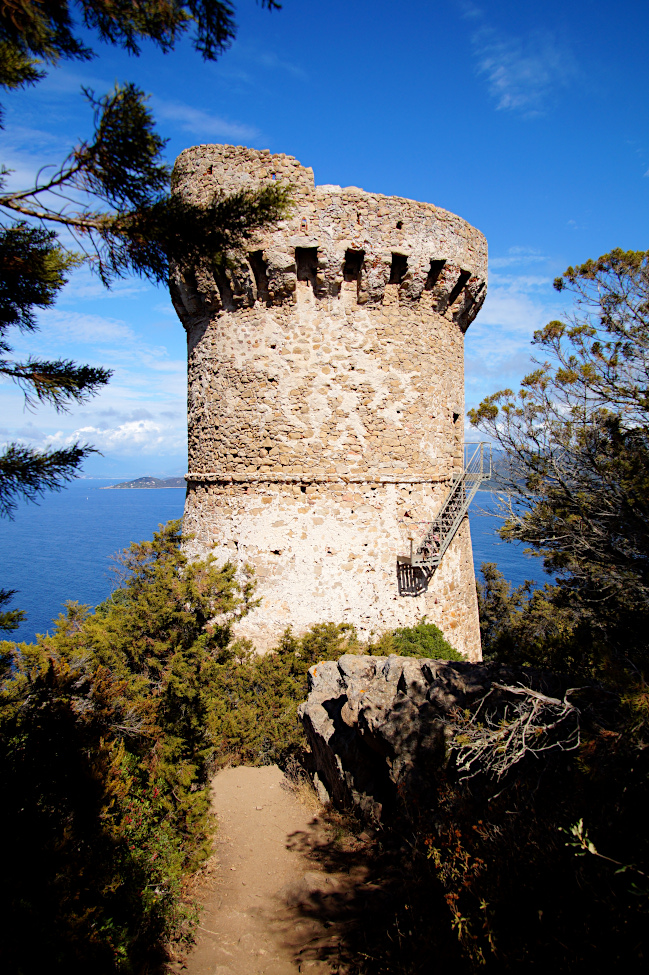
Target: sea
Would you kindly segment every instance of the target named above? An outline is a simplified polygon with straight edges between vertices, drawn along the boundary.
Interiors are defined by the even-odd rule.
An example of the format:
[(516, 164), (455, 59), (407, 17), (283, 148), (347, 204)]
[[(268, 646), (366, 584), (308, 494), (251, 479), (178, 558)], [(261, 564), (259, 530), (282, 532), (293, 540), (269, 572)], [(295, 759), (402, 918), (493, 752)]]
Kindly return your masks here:
[[(53, 631), (53, 622), (64, 609), (65, 601), (72, 600), (93, 607), (108, 597), (116, 585), (113, 556), (133, 542), (151, 538), (158, 526), (183, 515), (185, 491), (181, 488), (101, 490), (116, 481), (96, 479), (78, 479), (60, 492), (49, 492), (36, 504), (21, 504), (13, 520), (0, 519), (0, 588), (18, 590), (9, 608), (22, 608), (28, 616), (18, 630), (0, 636), (18, 641), (33, 642), (37, 635)], [(470, 510), (470, 523), (476, 576), (482, 562), (494, 562), (513, 587), (529, 579), (540, 585), (549, 580), (537, 558), (524, 554), (520, 543), (503, 543), (496, 534), (500, 521), (495, 515), (496, 503), (490, 491), (479, 491)]]

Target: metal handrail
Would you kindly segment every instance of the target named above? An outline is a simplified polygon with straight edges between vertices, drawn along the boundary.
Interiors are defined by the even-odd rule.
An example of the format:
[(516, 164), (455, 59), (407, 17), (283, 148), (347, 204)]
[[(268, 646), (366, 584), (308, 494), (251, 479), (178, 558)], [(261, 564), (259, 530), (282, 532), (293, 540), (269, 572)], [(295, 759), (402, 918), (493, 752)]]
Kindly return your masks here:
[[(439, 564), (457, 532), (482, 481), (491, 477), (492, 469), (491, 444), (484, 442), (469, 442), (464, 445), (464, 464), (462, 472), (453, 482), (440, 510), (429, 526), (416, 549), (411, 537), (410, 556), (398, 556), (398, 565), (419, 569), (418, 579), (422, 572), (426, 584)], [(411, 591), (414, 583), (408, 583), (407, 594), (417, 594)], [(417, 591), (423, 591), (424, 586), (420, 586)]]

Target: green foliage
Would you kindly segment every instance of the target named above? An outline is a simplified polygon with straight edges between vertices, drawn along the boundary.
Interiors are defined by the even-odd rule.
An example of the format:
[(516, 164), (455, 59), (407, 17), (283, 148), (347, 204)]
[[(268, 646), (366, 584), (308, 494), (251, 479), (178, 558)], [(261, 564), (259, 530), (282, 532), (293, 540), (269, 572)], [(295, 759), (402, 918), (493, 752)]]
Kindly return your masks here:
[(291, 197), (289, 188), (274, 184), (254, 192), (244, 190), (227, 196), (217, 193), (199, 207), (192, 206), (179, 197), (164, 197), (147, 206), (124, 215), (106, 232), (101, 227), (102, 242), (106, 244), (104, 265), (107, 275), (122, 275), (131, 271), (157, 282), (166, 282), (171, 274), (171, 288), (175, 286), (174, 274), (178, 271), (189, 270), (200, 263), (216, 275), (229, 263), (228, 255), (242, 251), (244, 243), (259, 228), (282, 217), (290, 209)]
[(556, 753), (542, 762), (527, 760), (503, 781), (494, 784), (476, 779), (464, 786), (448, 781), (440, 789), (438, 810), (423, 832), (427, 834), (435, 881), (442, 883), (451, 923), (473, 968), (502, 971), (555, 968), (563, 972), (642, 971), (646, 949), (646, 916), (649, 905), (645, 882), (649, 852), (642, 810), (648, 798), (646, 692), (621, 704), (595, 687), (571, 693), (581, 712), (581, 743), (577, 753)]
[[(45, 77), (45, 72), (39, 68), (36, 60), (29, 57), (16, 45), (3, 39), (0, 43), (0, 85), (9, 90), (22, 88), (35, 83)], [(3, 113), (0, 107), (0, 123)]]
[[(84, 89), (84, 95), (94, 110), (94, 132), (91, 142), (84, 142), (73, 151), (71, 169), (76, 168), (78, 186), (116, 208), (139, 207), (148, 205), (167, 189), (170, 169), (160, 159), (165, 142), (155, 131), (152, 118), (146, 106), (146, 98), (143, 92), (130, 82), (124, 85), (117, 85), (112, 93), (97, 99), (92, 91)], [(70, 183), (73, 177), (68, 175), (65, 181)]]
[(529, 665), (591, 678), (601, 674), (602, 655), (600, 647), (594, 645), (592, 632), (570, 605), (562, 603), (558, 588), (547, 584), (541, 588), (534, 588), (534, 583), (528, 581), (513, 590), (494, 563), (483, 563), (481, 567), (482, 581), (477, 581), (477, 589), (483, 658), (518, 665)]
[[(639, 973), (646, 969), (649, 843), (646, 828), (646, 809), (649, 798), (649, 707), (646, 687), (622, 699), (598, 685), (574, 687), (570, 678), (558, 678), (538, 672), (501, 673), (501, 682), (567, 698), (579, 712), (580, 740), (577, 748), (533, 754), (545, 735), (555, 736), (557, 710), (530, 694), (523, 712), (511, 711), (513, 694), (506, 711), (494, 704), (494, 694), (457, 709), (446, 726), (452, 760), (418, 760), (414, 770), (430, 785), (429, 801), (419, 803), (404, 789), (395, 813), (377, 829), (347, 817), (347, 825), (356, 837), (324, 841), (320, 832), (310, 854), (324, 870), (363, 878), (336, 897), (322, 897), (302, 905), (302, 917), (333, 925), (342, 933), (327, 959), (342, 970), (367, 975), (428, 975), (433, 970), (460, 972), (549, 972), (601, 975), (619, 971)], [(482, 771), (471, 778), (457, 778), (463, 723), (485, 760)], [(498, 762), (514, 741), (527, 737), (528, 753), (506, 768)], [(336, 815), (325, 812), (318, 819), (336, 826)], [(560, 735), (565, 745), (575, 746), (575, 737)], [(431, 970), (431, 944), (435, 951), (435, 968)]]
[(564, 321), (553, 321), (535, 334), (534, 342), (547, 356), (523, 382), (517, 395), (506, 389), (487, 397), (477, 410), (469, 411), (472, 424), (486, 430), (504, 450), (508, 464), (498, 472), (509, 497), (504, 503), (503, 538), (523, 540), (544, 560), (545, 568), (556, 574), (556, 586), (538, 598), (557, 608), (557, 615), (572, 614), (582, 631), (581, 647), (590, 647), (602, 665), (633, 674), (649, 665), (645, 635), (649, 621), (649, 407), (647, 365), (649, 349), (649, 253), (615, 251), (566, 272), (554, 285), (575, 298), (575, 312)]
[[(179, 928), (186, 914), (178, 896), (186, 857), (173, 800), (152, 759), (151, 746), (160, 737), (153, 708), (129, 694), (126, 683), (115, 678), (106, 668), (95, 668), (87, 661), (42, 656), (38, 666), (19, 680), (22, 694), (9, 684), (4, 690), (0, 774), (5, 798), (0, 814), (3, 831), (12, 837), (14, 855), (3, 858), (4, 881), (0, 901), (5, 971), (31, 972), (46, 966), (50, 971), (127, 970), (152, 946)], [(29, 930), (39, 930), (39, 939), (29, 939)]]
[[(11, 631), (18, 628), (25, 618), (25, 611), (17, 610), (0, 610), (0, 631)], [(15, 590), (10, 590), (0, 589), (0, 607), (4, 606), (12, 599), (15, 594)]]
[(5, 970), (24, 973), (130, 972), (144, 970), (160, 958), (168, 940), (191, 939), (196, 910), (185, 898), (186, 881), (211, 852), (210, 777), (216, 768), (235, 763), (293, 765), (304, 757), (306, 744), (296, 708), (308, 695), (308, 668), (346, 653), (399, 651), (452, 658), (455, 653), (431, 624), (396, 631), (369, 648), (360, 643), (353, 627), (346, 624), (319, 624), (298, 638), (287, 629), (275, 650), (257, 656), (246, 642), (231, 643), (231, 624), (256, 604), (250, 576), (237, 580), (231, 564), (217, 568), (211, 559), (190, 563), (183, 553), (179, 522), (170, 522), (149, 541), (133, 544), (117, 558), (118, 589), (93, 611), (71, 602), (50, 635), (33, 645), (0, 643), (0, 782), (3, 792), (0, 827), (13, 843), (4, 861), (0, 908), (0, 952)]
[(398, 628), (382, 636), (372, 648), (371, 652), (375, 654), (386, 654), (395, 653), (401, 656), (406, 656), (455, 661), (460, 661), (465, 659), (445, 638), (441, 630), (436, 625), (423, 621), (412, 627)]
[(297, 707), (308, 695), (308, 669), (323, 660), (337, 660), (345, 653), (396, 654), (450, 660), (464, 660), (446, 641), (437, 627), (424, 623), (412, 628), (402, 628), (388, 633), (368, 647), (360, 642), (354, 628), (348, 624), (317, 624), (298, 639), (288, 629), (274, 650), (263, 655), (255, 655), (249, 645), (233, 644), (230, 657), (215, 665), (211, 720), (218, 764), (242, 763), (253, 764), (277, 763), (283, 767), (293, 758), (299, 759), (304, 750), (304, 735), (297, 717)]
[[(354, 857), (354, 848), (336, 852), (317, 845), (317, 859), (333, 870), (362, 871), (364, 883), (354, 889), (353, 904), (346, 915), (339, 901), (327, 904), (327, 897), (318, 902), (318, 918), (345, 926), (340, 953), (349, 971), (389, 975), (426, 975), (431, 971), (430, 946), (433, 942), (437, 968), (462, 972), (555, 972), (605, 974), (612, 971), (641, 972), (646, 968), (649, 847), (645, 819), (649, 780), (646, 689), (623, 702), (593, 685), (567, 691), (580, 712), (581, 740), (576, 750), (547, 752), (541, 757), (528, 754), (501, 776), (484, 774), (458, 781), (452, 761), (425, 771), (434, 784), (429, 803), (416, 803), (406, 793), (397, 815)], [(489, 705), (484, 699), (456, 715), (457, 722), (465, 718), (477, 736)], [(359, 841), (368, 834), (366, 823), (355, 826)], [(508, 723), (504, 719), (498, 752), (502, 751)], [(540, 716), (530, 699), (530, 716), (537, 722)], [(556, 728), (550, 715), (547, 730), (552, 735)]]
[[(116, 3), (111, 0), (50, 0), (46, 3), (35, 4), (25, 0), (15, 0), (4, 5), (0, 16), (0, 41), (3, 51), (0, 85), (11, 88), (33, 83), (45, 75), (37, 66), (42, 63), (55, 64), (62, 59), (88, 60), (96, 55), (78, 35), (74, 14), (80, 14), (84, 27), (95, 32), (103, 42), (119, 45), (135, 55), (140, 54), (140, 40), (151, 40), (164, 52), (171, 51), (182, 35), (191, 26), (194, 32), (193, 45), (203, 58), (214, 61), (229, 46), (235, 35), (234, 8), (227, 0), (142, 0), (138, 4)], [(262, 5), (271, 10), (280, 7), (274, 0), (262, 0)]]
[[(0, 373), (18, 384), (24, 392), (27, 406), (44, 401), (63, 411), (70, 401), (83, 402), (109, 381), (110, 371), (102, 368), (76, 365), (68, 360), (47, 360), (30, 358), (21, 362), (12, 361), (9, 357), (12, 351), (7, 334), (11, 326), (25, 332), (37, 331), (34, 309), (50, 306), (78, 259), (62, 250), (55, 233), (21, 221), (8, 227), (0, 227)], [(57, 488), (71, 478), (83, 459), (93, 451), (88, 445), (77, 443), (64, 449), (39, 451), (11, 442), (0, 455), (0, 516), (11, 515), (19, 498), (33, 500), (45, 490)]]
[(235, 644), (232, 649), (232, 657), (215, 667), (212, 725), (218, 764), (243, 763), (253, 765), (275, 763), (285, 766), (291, 757), (298, 757), (304, 750), (304, 736), (297, 714), (298, 705), (307, 698), (308, 690), (308, 669), (322, 660), (334, 660), (346, 653), (359, 652), (360, 646), (353, 628), (347, 624), (318, 624), (298, 639), (287, 629), (276, 649), (264, 655), (253, 654), (249, 645)]
[(0, 516), (11, 516), (17, 505), (19, 498), (33, 501), (46, 490), (60, 490), (64, 483), (72, 479), (82, 459), (90, 453), (95, 452), (95, 448), (78, 443), (68, 448), (39, 451), (31, 447), (14, 443), (8, 445), (0, 456)]
[(500, 537), (525, 541), (555, 575), (556, 583), (534, 590), (529, 581), (513, 591), (493, 564), (485, 564), (478, 590), (483, 650), (491, 659), (568, 673), (574, 686), (569, 695), (580, 711), (581, 739), (577, 753), (555, 755), (546, 763), (527, 762), (495, 790), (479, 778), (463, 788), (450, 781), (441, 796), (444, 811), (430, 832), (431, 851), (461, 942), (475, 967), (481, 961), (495, 971), (558, 967), (560, 971), (641, 971), (646, 959), (647, 866), (649, 851), (642, 811), (648, 799), (647, 627), (649, 623), (649, 404), (647, 366), (649, 347), (649, 252), (615, 251), (567, 271), (554, 287), (575, 297), (575, 312), (564, 321), (554, 321), (535, 334), (535, 343), (548, 357), (524, 380), (516, 396), (510, 389), (493, 394), (470, 414), (472, 423), (488, 431), (504, 450), (505, 462), (499, 468), (505, 522)]
[(23, 220), (11, 226), (0, 229), (0, 327), (3, 331), (10, 326), (17, 326), (22, 330), (33, 331), (36, 327), (34, 306), (44, 308), (53, 304), (56, 294), (65, 282), (67, 272), (78, 262), (58, 246), (56, 235), (53, 231), (27, 225)]
[[(0, 780), (3, 790), (0, 823), (17, 856), (6, 856), (0, 906), (1, 940), (6, 970), (25, 972), (133, 971), (168, 939), (188, 936), (193, 909), (182, 900), (183, 879), (209, 854), (211, 832), (208, 785), (218, 750), (213, 736), (213, 685), (234, 617), (247, 611), (252, 599), (251, 585), (237, 586), (231, 565), (217, 569), (210, 560), (189, 564), (180, 549), (179, 522), (171, 522), (149, 541), (133, 545), (120, 557), (121, 587), (93, 613), (73, 602), (57, 622), (55, 633), (32, 646), (4, 643), (0, 648), (9, 664), (0, 691)], [(222, 622), (208, 626), (214, 616)]]
[[(291, 202), (287, 189), (276, 185), (260, 192), (243, 192), (226, 199), (218, 195), (199, 208), (169, 195), (169, 168), (163, 158), (165, 142), (158, 134), (143, 91), (127, 82), (98, 98), (90, 89), (81, 89), (95, 113), (91, 138), (80, 140), (57, 169), (47, 160), (33, 186), (11, 192), (5, 188), (8, 171), (0, 168), (0, 213), (5, 214), (0, 230), (0, 373), (20, 385), (29, 407), (45, 401), (59, 412), (96, 394), (108, 381), (112, 371), (60, 359), (13, 361), (6, 332), (12, 327), (36, 332), (36, 309), (51, 306), (73, 267), (85, 260), (107, 286), (116, 277), (134, 273), (165, 284), (172, 269), (198, 260), (212, 266), (226, 262), (228, 250), (237, 250), (257, 228), (282, 216)], [(44, 3), (14, 0), (0, 8), (0, 86), (10, 90), (34, 84), (63, 59), (89, 60), (95, 53), (79, 35), (80, 23), (103, 42), (119, 45), (137, 56), (142, 39), (153, 41), (162, 51), (169, 52), (188, 29), (192, 29), (194, 46), (204, 59), (213, 60), (228, 47), (235, 35), (234, 7), (226, 0), (144, 0), (135, 4), (110, 0), (48, 0)], [(0, 515), (10, 515), (18, 498), (33, 500), (46, 489), (59, 488), (74, 475), (93, 448), (80, 442), (60, 451), (39, 451), (13, 442), (0, 456)], [(80, 253), (67, 251), (57, 235), (64, 227)], [(271, 11), (279, 6), (272, 0), (262, 0), (261, 5)]]

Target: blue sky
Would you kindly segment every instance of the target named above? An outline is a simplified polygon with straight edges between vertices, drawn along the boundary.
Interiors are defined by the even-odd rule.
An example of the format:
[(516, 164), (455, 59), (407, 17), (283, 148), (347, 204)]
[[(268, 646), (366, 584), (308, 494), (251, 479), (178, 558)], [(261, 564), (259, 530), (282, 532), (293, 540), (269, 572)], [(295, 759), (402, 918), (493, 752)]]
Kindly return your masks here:
[[(237, 10), (238, 39), (217, 64), (204, 64), (186, 41), (168, 56), (145, 44), (140, 59), (97, 43), (98, 58), (88, 64), (66, 62), (32, 90), (5, 94), (6, 117), (0, 159), (15, 171), (11, 185), (25, 186), (41, 164), (58, 162), (78, 139), (90, 135), (90, 113), (79, 92), (82, 84), (104, 94), (116, 81), (133, 80), (149, 93), (170, 162), (187, 145), (225, 141), (288, 153), (314, 168), (316, 182), (362, 186), (365, 190), (429, 201), (459, 214), (486, 234), (490, 252), (489, 295), (466, 340), (466, 406), (476, 405), (485, 394), (516, 383), (528, 369), (532, 331), (562, 312), (566, 299), (552, 291), (552, 280), (568, 266), (616, 248), (649, 249), (649, 57), (649, 5), (639, 1), (524, 4), (500, 0), (485, 2), (409, 3), (285, 0), (282, 10), (269, 15), (251, 0), (240, 0)], [(184, 473), (186, 466), (184, 333), (165, 292), (136, 279), (125, 280), (107, 293), (85, 268), (76, 272), (55, 308), (40, 315), (39, 335), (15, 338), (19, 353), (62, 356), (114, 368), (113, 382), (95, 399), (63, 416), (45, 408), (26, 413), (19, 391), (7, 383), (0, 385), (0, 440), (22, 439), (40, 446), (87, 440), (104, 452), (85, 463), (89, 475), (135, 476), (146, 473)]]

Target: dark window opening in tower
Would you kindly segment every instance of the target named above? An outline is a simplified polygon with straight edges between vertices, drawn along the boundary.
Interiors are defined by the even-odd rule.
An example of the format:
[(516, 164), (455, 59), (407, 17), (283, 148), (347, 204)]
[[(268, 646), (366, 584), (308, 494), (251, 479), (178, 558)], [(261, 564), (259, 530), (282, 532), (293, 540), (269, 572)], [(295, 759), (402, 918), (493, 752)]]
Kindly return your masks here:
[(360, 277), (365, 254), (364, 250), (352, 250), (348, 249), (345, 253), (345, 259), (343, 267), (343, 277), (346, 282), (358, 281)]
[(446, 262), (445, 260), (431, 260), (430, 266), (425, 285), (425, 290), (432, 290), (436, 284), (445, 266)]
[(214, 273), (215, 280), (219, 290), (222, 305), (225, 310), (234, 310), (233, 292), (231, 285), (223, 269), (217, 269)]
[(259, 250), (248, 254), (250, 266), (254, 276), (257, 293), (258, 300), (267, 300), (268, 296), (268, 263), (263, 256), (263, 251)]
[(297, 272), (297, 280), (302, 281), (309, 282), (315, 292), (318, 263), (318, 249), (314, 247), (309, 248), (297, 247), (295, 250), (295, 256)]
[(401, 284), (407, 270), (408, 260), (407, 256), (399, 253), (393, 252), (392, 255), (392, 259), (389, 283), (392, 284)]
[(471, 272), (462, 270), (460, 274), (457, 282), (453, 288), (449, 296), (449, 306), (453, 305), (469, 280), (471, 276)]
[(461, 415), (457, 412), (453, 412), (453, 421), (454, 425), (458, 420), (460, 416)]

